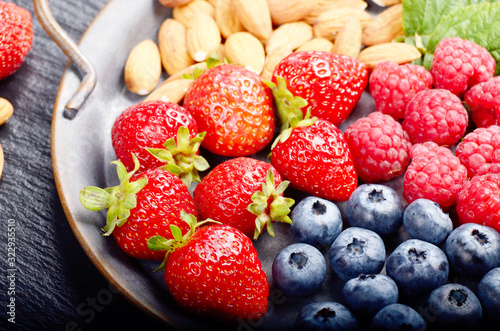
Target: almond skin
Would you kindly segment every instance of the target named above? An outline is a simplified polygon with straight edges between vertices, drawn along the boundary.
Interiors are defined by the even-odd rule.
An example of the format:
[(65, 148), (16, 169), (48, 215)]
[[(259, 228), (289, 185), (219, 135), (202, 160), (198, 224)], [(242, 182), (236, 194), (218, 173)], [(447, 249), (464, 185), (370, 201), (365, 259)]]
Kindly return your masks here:
[(403, 8), (401, 4), (396, 4), (386, 9), (376, 16), (373, 21), (369, 23), (363, 31), (362, 42), (364, 45), (369, 46), (392, 41), (397, 37), (404, 35), (402, 20), (403, 20)]
[(161, 85), (150, 94), (148, 96), (144, 101), (159, 100), (166, 101), (164, 102), (180, 103), (183, 99), (188, 90), (192, 85), (194, 81), (193, 79), (178, 79), (166, 83)]
[(312, 27), (308, 24), (304, 22), (293, 22), (289, 23), (285, 23), (274, 30), (272, 34), (266, 44), (266, 52), (269, 53), (278, 47), (285, 44), (289, 49), (294, 50), (296, 49), (313, 38), (313, 34)]
[(195, 63), (195, 61), (188, 55), (186, 43), (186, 28), (179, 22), (173, 19), (166, 19), (160, 27), (158, 34), (158, 43), (163, 67), (169, 75), (173, 75), (183, 69), (186, 68)]
[(14, 109), (13, 108), (12, 104), (7, 100), (3, 98), (0, 98), (0, 125), (2, 125), (8, 121), (13, 114)]
[(186, 42), (188, 53), (196, 62), (200, 62), (204, 61), (209, 57), (211, 53), (216, 52), (220, 45), (222, 40), (219, 28), (213, 17), (201, 11), (193, 16), (189, 23), (186, 34)]
[(220, 30), (223, 37), (227, 38), (234, 33), (240, 32), (244, 31), (244, 28), (237, 16), (233, 12), (231, 4), (231, 0), (218, 0), (217, 4), (215, 8), (215, 18)]
[(333, 50), (333, 43), (329, 40), (322, 38), (318, 37), (311, 40), (307, 42), (298, 48), (296, 51), (303, 51), (312, 50), (321, 51), (332, 52)]
[(269, 7), (271, 15), (272, 21), (275, 25), (281, 25), (281, 24), (299, 21), (306, 17), (313, 9), (317, 5), (317, 0), (267, 0)]
[(267, 41), (273, 32), (271, 17), (267, 0), (231, 0), (232, 7), (235, 14), (246, 30), (262, 41)]
[(127, 88), (132, 92), (139, 95), (145, 95), (150, 93), (157, 85), (160, 79), (162, 70), (161, 58), (159, 49), (155, 42), (151, 40), (144, 40), (133, 48), (127, 59), (124, 70), (124, 77)]
[(230, 63), (236, 64), (244, 67), (249, 70), (253, 71), (258, 74), (260, 74), (263, 68), (265, 59), (265, 52), (262, 43), (253, 35), (247, 32), (239, 32), (231, 35), (226, 41), (224, 47), (225, 55)]
[(204, 0), (194, 0), (186, 5), (174, 8), (172, 12), (173, 18), (181, 23), (186, 27), (190, 26), (190, 21), (192, 20), (194, 15), (203, 12), (211, 16), (211, 17), (215, 17), (215, 9), (211, 4)]
[(372, 46), (363, 49), (358, 56), (358, 60), (364, 63), (369, 68), (373, 69), (379, 62), (386, 61), (392, 61), (401, 64), (408, 63), (421, 57), (421, 54), (415, 46), (406, 43), (398, 42), (392, 42), (390, 43), (385, 43)]
[(356, 16), (352, 16), (347, 19), (344, 25), (338, 33), (334, 43), (333, 49), (332, 51), (337, 54), (350, 56), (356, 59), (360, 52), (362, 43), (362, 26), (360, 20)]
[(314, 32), (315, 36), (325, 38), (329, 40), (333, 41), (349, 17), (354, 16), (359, 19), (363, 28), (365, 28), (372, 19), (371, 15), (364, 10), (349, 8), (342, 8), (340, 9), (336, 9), (325, 12), (318, 17), (314, 25)]
[(163, 5), (167, 7), (176, 7), (180, 6), (185, 5), (193, 1), (194, 0), (159, 0), (159, 2)]

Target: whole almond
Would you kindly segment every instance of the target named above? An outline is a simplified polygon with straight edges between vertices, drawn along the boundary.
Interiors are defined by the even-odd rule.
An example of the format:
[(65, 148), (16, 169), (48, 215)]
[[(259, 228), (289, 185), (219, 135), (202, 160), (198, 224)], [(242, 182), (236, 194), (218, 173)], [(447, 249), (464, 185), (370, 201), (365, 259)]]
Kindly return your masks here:
[(373, 21), (369, 23), (363, 31), (362, 40), (362, 44), (369, 46), (392, 41), (397, 37), (404, 35), (402, 20), (403, 18), (403, 9), (402, 4), (396, 4), (386, 9), (376, 16)]
[(188, 28), (190, 22), (193, 18), (193, 15), (203, 12), (211, 16), (211, 17), (215, 17), (215, 10), (213, 6), (208, 2), (204, 0), (194, 0), (186, 5), (174, 8), (172, 12), (173, 18), (181, 23)]
[(321, 14), (330, 10), (337, 9), (347, 8), (363, 10), (367, 9), (367, 3), (362, 0), (317, 0), (317, 4), (312, 10), (305, 18), (304, 20), (311, 25), (315, 23), (317, 19)]
[(237, 17), (246, 30), (262, 41), (267, 41), (273, 32), (271, 17), (267, 0), (231, 0), (231, 4), (234, 12)]
[(212, 52), (216, 52), (220, 45), (222, 40), (219, 28), (213, 17), (203, 12), (201, 12), (194, 15), (191, 20), (186, 32), (186, 43), (188, 52), (192, 59), (198, 62), (204, 61), (209, 57)]
[(266, 52), (269, 53), (279, 46), (284, 45), (292, 50), (296, 49), (313, 38), (313, 32), (312, 27), (308, 24), (304, 22), (293, 22), (289, 23), (285, 23), (278, 27), (271, 35), (266, 44)]
[(383, 7), (387, 7), (395, 4), (399, 4), (402, 3), (402, 0), (371, 0), (377, 5)]
[(284, 23), (299, 21), (306, 17), (313, 9), (317, 5), (317, 0), (267, 0), (269, 6), (272, 22), (276, 25), (280, 25)]
[(167, 102), (178, 103), (182, 101), (189, 88), (193, 85), (194, 81), (193, 79), (177, 79), (161, 85), (150, 94), (147, 97), (144, 101), (161, 100)]
[(350, 16), (347, 20), (341, 29), (338, 33), (333, 46), (332, 52), (337, 54), (346, 55), (355, 58), (359, 55), (361, 49), (362, 39), (362, 28), (360, 20), (355, 16)]
[(159, 2), (163, 5), (167, 7), (176, 7), (180, 6), (185, 5), (193, 1), (194, 0), (159, 0)]
[(191, 66), (195, 62), (189, 55), (187, 51), (186, 40), (186, 28), (178, 21), (169, 18), (164, 21), (160, 27), (158, 34), (158, 44), (163, 66), (168, 74), (172, 75), (185, 68)]
[(186, 68), (169, 77), (163, 82), (162, 82), (160, 86), (161, 86), (175, 80), (182, 79), (184, 79), (184, 75), (193, 76), (195, 70), (202, 71), (207, 69), (207, 65), (206, 62), (200, 62), (202, 63), (197, 63)]
[(215, 8), (219, 0), (206, 0)]
[(264, 67), (261, 74), (261, 77), (266, 80), (271, 81), (274, 70), (278, 63), (287, 56), (292, 53), (292, 50), (285, 45), (281, 45), (268, 54), (265, 61)]
[(128, 57), (124, 69), (124, 77), (127, 88), (132, 92), (141, 95), (149, 94), (157, 85), (161, 76), (162, 68), (161, 58), (159, 49), (155, 42), (151, 40), (144, 40), (133, 48)]
[(374, 68), (379, 62), (386, 61), (392, 61), (401, 64), (408, 63), (421, 57), (421, 54), (415, 46), (406, 43), (398, 42), (392, 42), (390, 43), (385, 43), (367, 47), (362, 50), (358, 56), (358, 60), (364, 63), (370, 68)]
[(0, 178), (1, 178), (3, 170), (4, 164), (4, 155), (3, 150), (1, 144), (0, 146)]
[(314, 32), (315, 36), (325, 38), (330, 40), (334, 40), (340, 30), (344, 25), (347, 20), (350, 16), (354, 16), (361, 22), (362, 28), (365, 28), (372, 19), (371, 15), (365, 11), (357, 9), (349, 8), (342, 8), (340, 9), (336, 9), (325, 12), (318, 17), (314, 26)]
[(0, 98), (0, 125), (1, 125), (7, 122), (13, 114), (14, 109), (13, 108), (12, 104), (7, 100), (3, 98)]
[(244, 28), (237, 16), (233, 12), (231, 4), (231, 0), (219, 0), (215, 8), (215, 19), (224, 38), (228, 38), (231, 34), (244, 31)]
[(303, 51), (314, 50), (319, 51), (332, 52), (333, 50), (333, 43), (327, 39), (318, 37), (311, 40), (307, 42), (298, 48), (296, 51)]
[(225, 54), (229, 62), (235, 64), (242, 66), (259, 74), (260, 74), (263, 68), (265, 59), (265, 54), (264, 47), (258, 39), (250, 33), (246, 32), (239, 32), (231, 35), (226, 41), (224, 47)]

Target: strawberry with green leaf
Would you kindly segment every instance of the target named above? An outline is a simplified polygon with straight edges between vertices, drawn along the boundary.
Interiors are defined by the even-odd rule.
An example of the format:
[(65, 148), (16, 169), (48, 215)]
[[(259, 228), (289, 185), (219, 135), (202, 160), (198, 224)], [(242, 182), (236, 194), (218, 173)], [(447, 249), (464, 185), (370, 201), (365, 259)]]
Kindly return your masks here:
[(270, 157), (271, 163), (285, 179), (290, 181), (290, 185), (300, 190), (325, 199), (336, 201), (346, 201), (357, 186), (357, 177), (351, 153), (342, 133), (335, 125), (328, 121), (314, 117), (310, 119), (310, 112), (308, 112), (303, 120), (301, 115), (291, 118), (290, 127), (282, 132), (275, 141), (272, 147)]
[(200, 73), (195, 74), (195, 79), (194, 83), (185, 96), (183, 105), (193, 116), (197, 123), (199, 130), (207, 133), (201, 145), (214, 154), (225, 156), (246, 156), (254, 154), (266, 147), (272, 140), (275, 129), (275, 121), (272, 94), (259, 75), (240, 66), (228, 64), (216, 65), (213, 61), (208, 64), (208, 69)]
[(218, 165), (208, 173), (196, 187), (193, 193), (195, 203), (202, 218), (209, 218), (219, 222), (233, 226), (241, 231), (251, 238), (257, 239), (263, 230), (267, 228), (268, 233), (274, 237), (272, 222), (277, 221), (291, 223), (289, 216), (290, 208), (295, 202), (291, 199), (282, 196), (289, 183), (288, 181), (282, 181), (280, 174), (270, 163), (247, 157), (239, 157), (230, 159)]
[(195, 204), (185, 184), (177, 177), (168, 171), (161, 169), (148, 169), (142, 172), (138, 172), (140, 167), (138, 159), (133, 154), (134, 169), (129, 173), (121, 161), (112, 161), (117, 167), (117, 173), (120, 185), (103, 189), (98, 187), (87, 187), (81, 190), (79, 195), (80, 201), (85, 208), (94, 211), (107, 209), (106, 225), (103, 229), (105, 236), (113, 235), (121, 249), (129, 255), (140, 259), (159, 260), (163, 259), (164, 253), (151, 251), (147, 246), (147, 240), (154, 235), (170, 236), (170, 225), (177, 225), (184, 233), (189, 230), (189, 226), (180, 217), (182, 210), (197, 215)]
[(148, 245), (153, 251), (164, 253), (165, 259), (159, 269), (165, 268), (164, 277), (170, 293), (176, 302), (185, 309), (223, 322), (234, 322), (242, 320), (257, 320), (263, 317), (267, 310), (268, 304), (269, 286), (266, 275), (251, 240), (240, 231), (228, 225), (222, 224), (200, 226), (212, 220), (197, 223), (196, 217), (182, 212), (182, 217), (190, 229), (184, 236), (181, 229), (174, 225), (170, 226), (172, 234), (172, 239), (154, 236), (148, 240)]
[(131, 154), (136, 155), (140, 162), (140, 171), (147, 169), (160, 167), (170, 171), (181, 178), (189, 188), (191, 181), (200, 181), (198, 171), (208, 170), (209, 166), (205, 159), (199, 155), (199, 147), (206, 133), (198, 133), (198, 127), (195, 120), (187, 110), (177, 104), (157, 100), (139, 103), (131, 106), (122, 112), (116, 119), (112, 128), (112, 144), (117, 157), (129, 171), (135, 166)]

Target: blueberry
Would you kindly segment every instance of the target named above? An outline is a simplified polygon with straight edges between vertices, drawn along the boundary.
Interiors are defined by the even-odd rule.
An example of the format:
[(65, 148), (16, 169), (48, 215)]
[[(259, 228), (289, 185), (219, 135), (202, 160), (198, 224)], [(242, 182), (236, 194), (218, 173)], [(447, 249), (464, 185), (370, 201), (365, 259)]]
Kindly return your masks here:
[(401, 294), (411, 297), (425, 296), (433, 290), (446, 282), (449, 274), (449, 264), (445, 253), (438, 247), (430, 243), (417, 239), (410, 239), (400, 244), (388, 257), (386, 263), (386, 269), (387, 275), (394, 279), (399, 287)]
[(329, 256), (332, 268), (341, 279), (346, 281), (362, 274), (375, 274), (380, 272), (383, 268), (386, 256), (386, 252), (383, 240), (377, 233), (367, 229), (356, 227), (351, 227), (344, 230), (333, 243), (331, 247)]
[(448, 214), (444, 213), (440, 207), (436, 202), (426, 199), (421, 198), (414, 201), (408, 205), (403, 214), (403, 224), (405, 229), (410, 236), (415, 239), (420, 239), (436, 245), (439, 245), (445, 241), (446, 237), (450, 234), (453, 229), (453, 224)]
[(312, 331), (331, 330), (337, 330), (354, 331), (359, 330), (358, 322), (352, 313), (346, 307), (339, 303), (335, 302), (316, 302), (308, 304), (302, 308), (295, 322), (295, 330), (308, 330)]
[(500, 234), (492, 228), (486, 226), (473, 223), (467, 223), (458, 227), (450, 234), (445, 243), (445, 250), (452, 268), (458, 275), (468, 278), (478, 280), (493, 268), (500, 267)]
[(382, 236), (390, 235), (398, 231), (402, 224), (403, 213), (404, 207), (396, 191), (387, 186), (378, 184), (362, 184), (356, 188), (347, 201), (346, 210), (346, 217), (348, 222), (351, 226), (360, 227), (372, 230)]
[(435, 289), (430, 295), (422, 307), (421, 313), (427, 321), (429, 330), (479, 330), (480, 323), (482, 318), (482, 310), (480, 302), (474, 293), (466, 287), (460, 284), (446, 284)]
[(303, 243), (296, 243), (283, 248), (276, 256), (273, 262), (272, 269), (273, 278), (277, 286), (287, 294), (295, 296), (307, 296), (319, 290), (326, 278), (326, 263), (323, 255), (316, 247)]
[(394, 303), (387, 306), (382, 309), (376, 314), (372, 320), (370, 330), (375, 331), (398, 331), (402, 330), (411, 331), (423, 331), (426, 327), (425, 321), (421, 315), (412, 308), (406, 305), (398, 303)]
[(291, 215), (292, 220), (291, 231), (297, 241), (307, 243), (311, 245), (318, 245), (324, 247), (329, 247), (342, 230), (342, 218), (339, 208), (333, 202), (320, 198), (309, 196), (299, 202), (295, 207)]
[(363, 274), (346, 282), (341, 293), (342, 301), (358, 319), (368, 320), (372, 319), (379, 310), (390, 304), (396, 303), (398, 299), (398, 288), (395, 282), (388, 276), (381, 274), (375, 274), (365, 275)]
[(477, 292), (478, 297), (481, 303), (484, 310), (485, 315), (487, 315), (490, 320), (500, 324), (500, 266), (488, 272), (481, 280), (478, 285)]

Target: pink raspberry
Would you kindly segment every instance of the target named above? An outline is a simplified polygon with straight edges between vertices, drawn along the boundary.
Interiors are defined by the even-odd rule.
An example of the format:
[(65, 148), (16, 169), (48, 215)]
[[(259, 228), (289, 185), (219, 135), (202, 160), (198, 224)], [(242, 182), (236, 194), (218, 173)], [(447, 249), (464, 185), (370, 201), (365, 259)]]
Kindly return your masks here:
[(435, 51), (430, 71), (433, 77), (435, 87), (447, 89), (456, 95), (460, 96), (471, 87), (479, 83), (484, 82), (494, 76), (496, 62), (487, 49), (471, 41), (455, 37), (452, 38), (445, 38), (440, 41)]
[(460, 189), (462, 184), (467, 177), (467, 170), (460, 162), (458, 158), (448, 148), (440, 146), (433, 142), (425, 142), (427, 143), (413, 145), (410, 152), (412, 160), (406, 171), (403, 182), (403, 195), (409, 204), (419, 198), (425, 198), (433, 201), (439, 204), (444, 211), (455, 203), (457, 194)]
[(466, 135), (462, 141), (457, 146), (455, 153), (459, 160), (467, 169), (469, 177), (491, 173), (500, 173), (500, 126), (493, 125), (486, 128), (478, 128)]
[(446, 146), (451, 146), (457, 143), (464, 134), (468, 123), (468, 114), (460, 99), (449, 91), (444, 89), (431, 89), (418, 92), (412, 100), (408, 103), (402, 125), (405, 131), (407, 131), (411, 142), (414, 144), (428, 141), (432, 141), (439, 145)]
[(476, 124), (477, 127), (487, 127), (496, 124), (500, 124), (499, 118), (500, 112), (500, 76), (491, 78), (487, 81), (474, 86), (464, 94), (464, 100), (470, 108), (472, 121)]
[(402, 128), (400, 124), (390, 116), (377, 112), (373, 112), (369, 116), (358, 119), (346, 129), (344, 135), (352, 155), (358, 177), (364, 182), (369, 183), (384, 182), (403, 174), (410, 161), (409, 155), (411, 146), (407, 133)]
[(485, 225), (493, 228), (500, 232), (500, 174), (486, 174), (473, 177), (470, 181), (466, 181), (463, 185), (457, 196), (457, 212), (460, 223), (476, 223)]
[(405, 110), (407, 104), (413, 97), (419, 91), (432, 88), (432, 75), (422, 66), (410, 64), (399, 65), (391, 61), (385, 61), (378, 64), (370, 75), (369, 82), (370, 92), (375, 102), (376, 110), (389, 115), (397, 120), (403, 118)]

